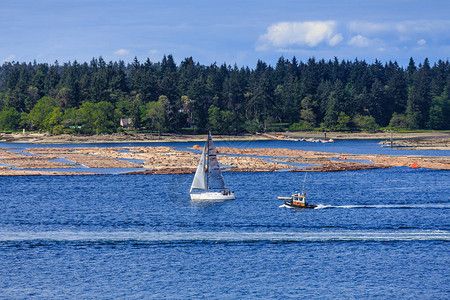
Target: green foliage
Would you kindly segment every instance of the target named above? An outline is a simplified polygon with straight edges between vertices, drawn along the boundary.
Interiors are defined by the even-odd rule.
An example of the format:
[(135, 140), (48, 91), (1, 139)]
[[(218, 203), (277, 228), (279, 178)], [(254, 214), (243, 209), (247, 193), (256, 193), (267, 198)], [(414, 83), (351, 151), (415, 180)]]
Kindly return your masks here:
[(131, 118), (132, 122), (132, 126), (135, 128), (140, 128), (142, 124), (142, 117), (144, 113), (142, 111), (145, 107), (142, 100), (141, 94), (132, 94), (134, 95), (120, 97), (115, 104), (116, 110), (116, 116), (119, 118)]
[(76, 124), (79, 122), (81, 123), (81, 132), (86, 133), (111, 133), (116, 130), (118, 121), (115, 114), (114, 107), (111, 103), (105, 101), (101, 101), (101, 102), (94, 104), (90, 102), (85, 102), (81, 107), (78, 112), (71, 112), (72, 121)]
[(244, 125), (245, 130), (249, 133), (254, 134), (258, 132), (261, 132), (263, 128), (263, 124), (261, 124), (258, 120), (254, 119), (255, 120), (247, 120)]
[(28, 118), (28, 114), (24, 112), (20, 113), (20, 128), (27, 128), (29, 123)]
[(301, 101), (301, 105), (302, 109), (300, 115), (301, 119), (311, 126), (314, 126), (316, 123), (316, 115), (314, 112), (314, 110), (317, 105), (317, 101), (313, 101), (310, 97), (306, 97)]
[(351, 118), (348, 116), (343, 112), (342, 111), (339, 115), (337, 122), (337, 130), (345, 131), (350, 129), (351, 125)]
[(431, 129), (448, 129), (450, 122), (450, 101), (448, 97), (446, 92), (444, 92), (439, 96), (434, 97), (429, 111), (429, 120), (428, 127)]
[(276, 131), (278, 132), (283, 131), (287, 131), (292, 124), (290, 123), (276, 123), (272, 121), (268, 127), (267, 126), (266, 131), (270, 131), (274, 132)]
[(406, 112), (408, 116), (411, 125), (413, 129), (425, 128), (428, 121), (429, 116), (429, 112), (432, 98), (431, 97), (430, 74), (430, 68), (428, 64), (428, 60), (425, 58), (424, 66), (419, 70), (412, 75), (413, 84), (411, 87), (410, 92), (408, 96), (407, 108)]
[(221, 123), (222, 121), (221, 116), (221, 112), (219, 108), (212, 105), (208, 110), (209, 121), (209, 125), (211, 130), (213, 133), (217, 133), (221, 132), (221, 128), (222, 124)]
[(63, 119), (64, 114), (63, 110), (59, 107), (55, 107), (53, 110), (44, 121), (43, 124), (45, 130), (53, 134), (58, 134), (62, 133), (62, 128), (61, 123)]
[[(154, 64), (148, 59), (142, 63), (136, 59), (129, 65), (122, 61), (106, 63), (101, 57), (88, 63), (69, 62), (62, 65), (57, 64), (5, 63), (0, 67), (0, 111), (8, 111), (11, 107), (21, 114), (20, 124), (1, 125), (6, 127), (23, 126), (55, 133), (63, 131), (91, 133), (114, 132), (119, 127), (118, 118), (132, 118), (134, 128), (146, 127), (152, 130), (178, 132), (189, 126), (194, 132), (204, 132), (209, 126), (214, 131), (224, 133), (244, 130), (254, 132), (273, 128), (274, 124), (289, 123), (284, 128), (294, 124), (292, 128), (309, 128), (321, 124), (322, 128), (330, 130), (347, 130), (353, 126), (372, 130), (379, 125), (385, 127), (392, 122), (410, 129), (450, 129), (450, 106), (448, 96), (450, 92), (450, 65), (448, 61), (439, 61), (431, 66), (427, 59), (417, 66), (412, 57), (406, 69), (393, 62), (383, 64), (377, 60), (372, 64), (362, 61), (317, 60), (312, 58), (305, 62), (280, 58), (274, 68), (259, 59), (255, 68), (213, 64), (209, 66), (201, 65), (191, 58), (184, 59), (178, 67), (173, 57), (169, 55)], [(350, 122), (355, 115), (359, 124)], [(368, 119), (361, 116), (374, 118), (375, 123)]]
[(156, 102), (150, 102), (146, 104), (143, 116), (142, 118), (143, 122), (147, 123), (149, 129), (154, 131), (161, 132), (165, 130), (165, 104), (167, 104), (167, 98), (164, 97)]
[(28, 115), (28, 125), (39, 130), (48, 130), (51, 123), (50, 119), (55, 118), (54, 110), (59, 108), (58, 104), (56, 100), (50, 97), (42, 97), (37, 103)]
[(219, 108), (213, 105), (208, 109), (208, 122), (210, 130), (214, 133), (230, 133), (232, 129), (233, 122), (234, 116), (232, 112), (227, 110), (225, 111), (220, 110)]
[(313, 131), (314, 129), (314, 127), (310, 125), (310, 124), (306, 122), (300, 121), (300, 122), (292, 124), (293, 125), (289, 126), (289, 131)]
[(92, 104), (94, 103), (88, 101), (88, 102), (83, 103), (79, 110), (78, 115), (80, 119), (81, 127), (80, 125), (81, 131), (81, 132), (86, 133), (95, 133), (95, 128), (94, 124), (95, 120), (94, 114), (95, 108), (95, 104)]
[(443, 109), (438, 105), (434, 105), (430, 107), (429, 116), (429, 128), (434, 129), (445, 129), (444, 116)]
[(345, 97), (345, 91), (342, 82), (338, 79), (335, 83), (332, 90), (329, 95), (327, 100), (324, 120), (324, 124), (325, 128), (332, 130), (338, 130), (338, 118), (344, 107)]
[(17, 130), (19, 128), (21, 115), (20, 114), (17, 110), (13, 108), (9, 108), (9, 109), (1, 111), (0, 114), (0, 130), (5, 131)]
[(389, 126), (390, 127), (397, 130), (402, 130), (410, 128), (409, 119), (408, 121), (407, 115), (394, 113), (390, 121)]
[(82, 118), (81, 113), (81, 109), (79, 110), (75, 108), (70, 108), (65, 111), (63, 118), (62, 124), (64, 124), (67, 128), (68, 126), (67, 131), (71, 133), (79, 133), (81, 132)]
[(93, 123), (96, 133), (110, 133), (114, 132), (117, 126), (118, 120), (115, 116), (114, 106), (110, 102), (102, 101), (94, 105), (94, 110), (92, 115), (94, 119)]
[(371, 116), (364, 116), (358, 115), (353, 118), (353, 121), (357, 129), (358, 129), (366, 131), (374, 131), (379, 130), (380, 126), (376, 123), (375, 118)]

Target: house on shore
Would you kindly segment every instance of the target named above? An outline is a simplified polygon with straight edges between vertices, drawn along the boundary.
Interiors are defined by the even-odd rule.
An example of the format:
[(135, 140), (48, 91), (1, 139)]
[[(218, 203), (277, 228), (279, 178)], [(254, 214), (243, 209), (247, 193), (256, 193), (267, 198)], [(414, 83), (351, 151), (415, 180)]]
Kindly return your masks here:
[(120, 126), (123, 128), (127, 128), (131, 126), (132, 126), (132, 120), (131, 118), (127, 118), (125, 119), (120, 119)]

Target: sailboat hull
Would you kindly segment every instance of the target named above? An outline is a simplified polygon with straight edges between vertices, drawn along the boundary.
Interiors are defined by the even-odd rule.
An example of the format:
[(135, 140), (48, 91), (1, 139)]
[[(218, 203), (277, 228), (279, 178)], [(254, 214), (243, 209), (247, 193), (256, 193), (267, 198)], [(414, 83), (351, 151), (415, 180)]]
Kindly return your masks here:
[(221, 201), (234, 200), (235, 198), (234, 193), (225, 194), (220, 192), (206, 192), (202, 193), (191, 193), (190, 196), (191, 196), (191, 200), (210, 200)]

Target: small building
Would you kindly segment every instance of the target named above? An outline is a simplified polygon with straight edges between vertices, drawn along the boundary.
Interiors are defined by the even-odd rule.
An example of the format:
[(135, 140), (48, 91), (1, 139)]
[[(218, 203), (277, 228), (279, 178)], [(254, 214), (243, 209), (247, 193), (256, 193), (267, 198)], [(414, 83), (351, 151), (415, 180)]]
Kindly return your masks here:
[(124, 119), (120, 119), (120, 125), (122, 128), (126, 128), (132, 125), (132, 120), (131, 118), (128, 118)]

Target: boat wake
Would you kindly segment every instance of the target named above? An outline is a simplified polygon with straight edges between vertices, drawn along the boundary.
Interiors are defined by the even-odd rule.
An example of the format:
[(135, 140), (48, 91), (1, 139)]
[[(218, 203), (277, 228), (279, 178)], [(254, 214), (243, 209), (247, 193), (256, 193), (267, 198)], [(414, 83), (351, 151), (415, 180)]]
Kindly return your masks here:
[(278, 207), (282, 208), (293, 208), (293, 207), (283, 204)]
[(65, 231), (25, 232), (0, 232), (0, 243), (30, 243), (74, 242), (83, 243), (111, 243), (126, 242), (149, 243), (215, 243), (244, 242), (309, 242), (344, 241), (450, 241), (450, 232), (439, 230), (415, 231), (405, 231), (401, 230), (389, 231), (358, 231), (304, 232), (191, 232), (134, 232), (130, 231), (116, 232), (87, 232)]
[(345, 208), (349, 209), (356, 208), (378, 208), (399, 209), (405, 209), (426, 208), (431, 208), (446, 209), (450, 208), (450, 204), (398, 204), (376, 205), (327, 205), (319, 204), (315, 209), (337, 208)]

